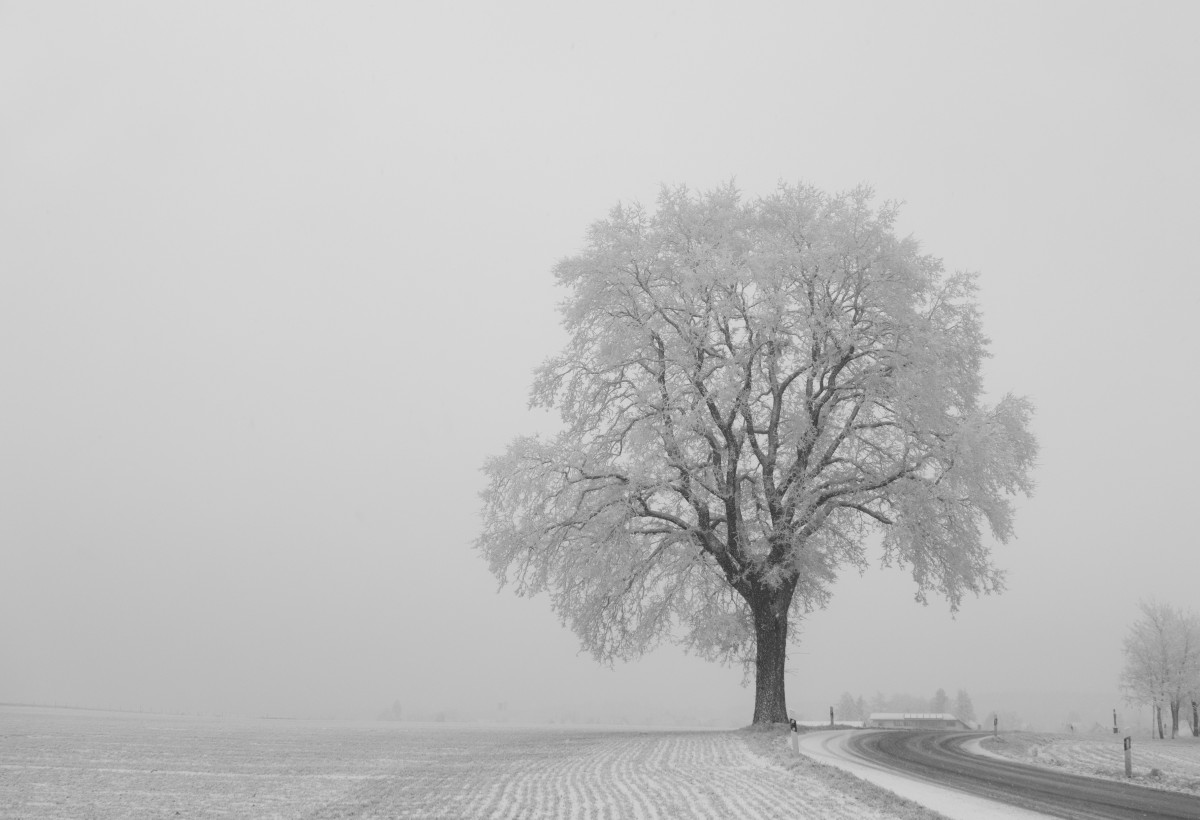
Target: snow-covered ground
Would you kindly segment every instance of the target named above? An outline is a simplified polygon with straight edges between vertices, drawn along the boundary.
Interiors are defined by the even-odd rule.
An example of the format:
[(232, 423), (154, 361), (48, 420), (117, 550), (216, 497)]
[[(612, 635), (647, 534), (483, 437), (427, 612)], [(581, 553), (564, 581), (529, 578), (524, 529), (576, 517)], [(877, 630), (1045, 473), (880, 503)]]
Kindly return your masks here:
[(381, 818), (424, 817), (509, 819), (526, 818), (799, 818), (803, 820), (927, 820), (935, 815), (869, 785), (792, 756), (781, 733), (721, 732), (645, 732), (439, 724), (350, 723), (200, 718), (0, 707), (0, 818), (162, 818)]
[[(984, 739), (979, 746), (982, 750), (1024, 762), (1107, 779), (1125, 781), (1123, 738), (1118, 735), (1043, 734), (1017, 732)], [(1132, 749), (1133, 781), (1141, 785), (1200, 795), (1200, 740), (1189, 736), (1170, 740), (1135, 740)]]

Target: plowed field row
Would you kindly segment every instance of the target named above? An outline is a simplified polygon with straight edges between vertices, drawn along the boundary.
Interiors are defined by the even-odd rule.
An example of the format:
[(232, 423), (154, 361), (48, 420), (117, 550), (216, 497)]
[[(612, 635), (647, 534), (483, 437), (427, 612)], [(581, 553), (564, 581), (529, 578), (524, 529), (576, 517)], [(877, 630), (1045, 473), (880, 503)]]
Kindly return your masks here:
[(884, 806), (862, 803), (841, 783), (824, 782), (819, 773), (785, 768), (754, 752), (745, 734), (733, 732), (618, 732), (560, 729), (199, 719), (41, 711), (0, 707), (0, 817), (27, 820), (88, 817), (103, 818), (219, 817), (330, 820), (346, 818), (451, 818), (608, 820), (612, 818), (803, 818), (841, 820), (897, 817)]

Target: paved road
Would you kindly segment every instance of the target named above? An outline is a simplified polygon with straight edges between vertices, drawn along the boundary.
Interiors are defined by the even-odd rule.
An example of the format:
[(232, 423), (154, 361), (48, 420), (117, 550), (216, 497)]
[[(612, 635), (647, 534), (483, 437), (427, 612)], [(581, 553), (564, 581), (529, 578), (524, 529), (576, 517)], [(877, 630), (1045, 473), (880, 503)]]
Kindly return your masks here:
[(1025, 809), (1071, 820), (1125, 820), (1129, 818), (1174, 818), (1193, 820), (1200, 818), (1200, 797), (1068, 774), (1029, 765), (969, 753), (963, 749), (964, 744), (987, 735), (973, 734), (894, 731), (853, 733), (846, 745), (850, 751), (873, 762), (921, 779), (942, 784)]

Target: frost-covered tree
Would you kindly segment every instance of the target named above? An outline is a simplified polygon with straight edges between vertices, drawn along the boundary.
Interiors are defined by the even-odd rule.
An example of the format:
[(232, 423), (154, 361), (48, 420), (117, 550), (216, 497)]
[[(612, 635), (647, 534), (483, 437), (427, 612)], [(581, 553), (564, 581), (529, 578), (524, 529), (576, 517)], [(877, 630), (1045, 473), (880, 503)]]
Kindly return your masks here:
[(973, 704), (968, 692), (964, 689), (958, 689), (955, 702), (955, 715), (960, 719), (969, 723), (975, 720), (975, 712)]
[(862, 714), (854, 698), (849, 691), (843, 691), (836, 709), (837, 720), (841, 721), (854, 720), (863, 720), (866, 716)]
[(889, 700), (882, 692), (877, 691), (870, 700), (867, 714), (891, 711)]
[(991, 407), (981, 404), (981, 363), (987, 354), (971, 274), (945, 275), (940, 261), (894, 233), (895, 205), (873, 206), (869, 188), (832, 196), (805, 185), (781, 185), (773, 195), (750, 201), (731, 185), (703, 194), (664, 188), (655, 211), (620, 205), (591, 227), (583, 251), (558, 263), (554, 274), (568, 293), (561, 309), (570, 341), (536, 373), (530, 404), (558, 410), (563, 429), (551, 438), (522, 437), (487, 463), (482, 533), (476, 542), (496, 575), (523, 594), (547, 591), (557, 612), (599, 660), (635, 657), (667, 636), (709, 659), (744, 662), (756, 677), (754, 723), (786, 721), (784, 674), (790, 622), (825, 601), (839, 568), (866, 566), (865, 542), (880, 531), (884, 563), (910, 568), (920, 602), (936, 591), (956, 610), (964, 594), (995, 591), (1003, 585), (981, 525), (1002, 542), (1012, 534), (1011, 494), (1027, 492), (1037, 444), (1028, 430), (1030, 404), (1010, 394)]
[(1165, 737), (1161, 710), (1168, 707), (1171, 717), (1171, 738), (1178, 735), (1181, 706), (1192, 703), (1200, 681), (1200, 618), (1173, 606), (1155, 601), (1143, 601), (1138, 604), (1143, 616), (1131, 626), (1124, 642), (1125, 665), (1122, 671), (1120, 681), (1128, 702), (1150, 704), (1154, 708), (1159, 738)]
[(891, 712), (908, 713), (926, 713), (932, 711), (930, 700), (922, 696), (905, 693), (894, 693), (888, 698), (886, 710)]
[(950, 703), (949, 697), (943, 688), (939, 688), (933, 697), (930, 702), (930, 711), (934, 713), (944, 713), (948, 711)]

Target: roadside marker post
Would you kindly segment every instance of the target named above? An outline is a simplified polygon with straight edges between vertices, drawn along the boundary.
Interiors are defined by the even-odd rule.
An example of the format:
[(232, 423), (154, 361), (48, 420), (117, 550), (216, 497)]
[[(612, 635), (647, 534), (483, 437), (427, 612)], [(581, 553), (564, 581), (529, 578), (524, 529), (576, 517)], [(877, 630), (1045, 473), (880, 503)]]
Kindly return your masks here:
[(998, 738), (998, 715), (993, 717), (994, 729), (994, 736)]
[(1127, 778), (1132, 778), (1132, 740), (1131, 736), (1126, 736), (1124, 739), (1125, 774)]
[(834, 728), (834, 707), (830, 706), (830, 729)]
[(794, 754), (799, 755), (798, 744), (798, 725), (795, 719), (790, 720), (790, 729), (791, 733), (790, 738), (790, 744)]

